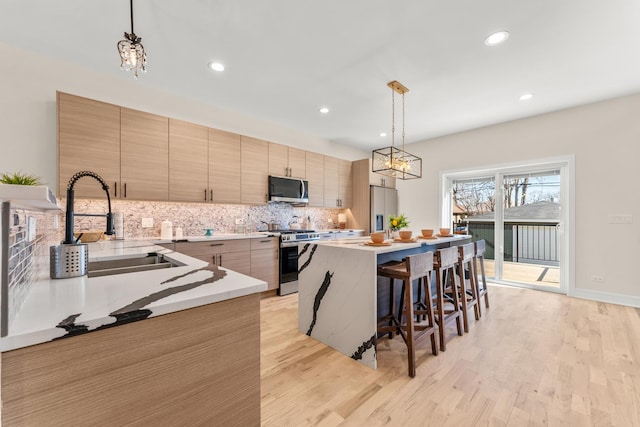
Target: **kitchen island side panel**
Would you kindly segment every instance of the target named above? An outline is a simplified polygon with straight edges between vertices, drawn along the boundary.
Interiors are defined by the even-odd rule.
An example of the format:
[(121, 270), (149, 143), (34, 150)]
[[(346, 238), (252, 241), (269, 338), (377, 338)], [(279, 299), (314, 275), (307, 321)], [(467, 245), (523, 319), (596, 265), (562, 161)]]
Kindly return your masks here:
[(298, 319), (300, 331), (330, 346), (348, 356), (372, 368), (376, 369), (376, 351), (375, 346), (376, 324), (376, 256), (374, 252), (354, 250), (349, 248), (330, 247), (316, 244), (300, 244), (299, 249), (299, 315)]
[(195, 425), (256, 426), (260, 424), (260, 294), (252, 294), (69, 338), (22, 348), (2, 353), (2, 424), (14, 426), (58, 425)]

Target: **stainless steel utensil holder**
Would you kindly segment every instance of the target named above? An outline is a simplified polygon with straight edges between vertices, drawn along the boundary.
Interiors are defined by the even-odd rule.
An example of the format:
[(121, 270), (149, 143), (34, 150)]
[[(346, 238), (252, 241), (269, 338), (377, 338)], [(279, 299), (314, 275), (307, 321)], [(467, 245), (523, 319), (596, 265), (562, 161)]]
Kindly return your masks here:
[(54, 279), (78, 277), (83, 276), (87, 274), (88, 258), (88, 244), (61, 244), (57, 246), (50, 246), (50, 277)]

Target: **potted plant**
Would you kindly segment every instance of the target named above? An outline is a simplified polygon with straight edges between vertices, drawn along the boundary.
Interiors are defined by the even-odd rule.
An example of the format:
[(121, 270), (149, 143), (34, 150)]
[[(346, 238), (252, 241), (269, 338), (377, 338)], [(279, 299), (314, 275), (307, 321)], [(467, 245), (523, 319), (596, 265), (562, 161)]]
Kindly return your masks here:
[(33, 186), (43, 185), (40, 177), (36, 175), (32, 174), (26, 174), (19, 172), (13, 173), (2, 173), (0, 176), (0, 184), (22, 185)]
[(396, 238), (398, 237), (398, 231), (403, 228), (407, 228), (409, 224), (408, 220), (404, 214), (401, 214), (397, 216), (389, 216), (389, 228), (392, 234), (391, 237)]

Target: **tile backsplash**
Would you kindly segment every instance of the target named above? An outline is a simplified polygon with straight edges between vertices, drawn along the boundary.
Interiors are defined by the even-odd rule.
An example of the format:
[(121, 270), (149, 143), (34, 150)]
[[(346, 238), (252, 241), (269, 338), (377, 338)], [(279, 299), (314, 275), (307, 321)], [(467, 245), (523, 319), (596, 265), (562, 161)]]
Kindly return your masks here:
[[(214, 234), (243, 233), (245, 225), (252, 231), (266, 229), (266, 223), (275, 222), (282, 229), (287, 229), (296, 215), (302, 228), (307, 228), (308, 219), (315, 230), (333, 228), (338, 224), (337, 218), (339, 213), (349, 213), (350, 210), (303, 207), (296, 207), (283, 203), (273, 203), (257, 206), (196, 203), (134, 201), (112, 200), (112, 209), (114, 213), (121, 212), (124, 216), (124, 238), (128, 239), (160, 237), (161, 222), (166, 220), (171, 221), (174, 229), (181, 226), (184, 236), (203, 236), (206, 229), (213, 229)], [(105, 199), (76, 199), (74, 209), (76, 213), (107, 213), (107, 204)], [(88, 217), (75, 217), (75, 230), (105, 230), (105, 220), (101, 218)], [(142, 218), (153, 218), (153, 226), (149, 228), (142, 228)], [(63, 206), (65, 201), (61, 198), (58, 205)], [(236, 220), (241, 220), (242, 224), (236, 224)], [(65, 220), (61, 215), (61, 224)]]

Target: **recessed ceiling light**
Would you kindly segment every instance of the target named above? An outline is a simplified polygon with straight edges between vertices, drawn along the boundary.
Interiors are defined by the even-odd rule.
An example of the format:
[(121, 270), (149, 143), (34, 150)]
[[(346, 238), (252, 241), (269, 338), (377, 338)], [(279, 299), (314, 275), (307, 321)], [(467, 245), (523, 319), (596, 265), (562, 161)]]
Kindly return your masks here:
[(223, 64), (216, 62), (212, 62), (208, 64), (210, 65), (209, 66), (212, 70), (220, 72), (224, 70), (225, 68)]
[(319, 110), (320, 113), (325, 114), (329, 113), (329, 108), (325, 107), (321, 107)]
[(522, 101), (530, 100), (533, 96), (533, 94), (531, 93), (524, 93), (526, 94), (522, 94), (519, 99)]
[(499, 44), (507, 40), (510, 34), (506, 31), (498, 31), (494, 33), (493, 33), (486, 37), (484, 43), (488, 46), (494, 46)]
[(378, 135), (381, 137), (386, 137), (387, 135), (387, 133), (383, 132), (382, 132)]

